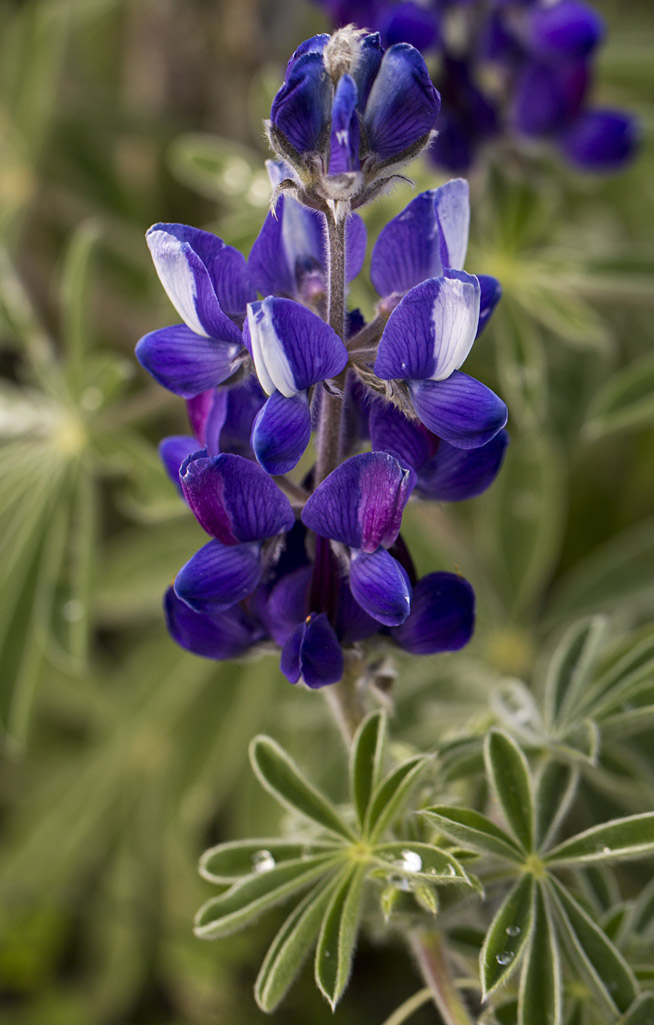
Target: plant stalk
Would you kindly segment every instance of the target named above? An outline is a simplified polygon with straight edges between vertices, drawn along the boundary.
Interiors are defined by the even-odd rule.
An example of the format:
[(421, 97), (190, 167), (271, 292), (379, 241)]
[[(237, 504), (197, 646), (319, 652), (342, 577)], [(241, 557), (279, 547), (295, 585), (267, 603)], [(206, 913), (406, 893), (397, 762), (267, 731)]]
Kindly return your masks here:
[[(345, 239), (346, 219), (337, 221), (331, 213), (326, 213), (327, 233), (327, 323), (343, 341), (346, 337), (345, 324), (346, 309), (345, 250)], [(323, 386), (321, 398), (320, 420), (318, 429), (316, 474), (314, 483), (315, 487), (338, 466), (341, 454), (341, 425), (343, 401), (342, 396), (330, 394)]]
[(445, 1025), (474, 1025), (473, 1019), (465, 1005), (454, 982), (446, 956), (441, 936), (435, 932), (423, 930), (411, 933), (408, 937), (408, 941), (420, 968), (421, 973), (431, 992), (433, 1001), (439, 1012)]

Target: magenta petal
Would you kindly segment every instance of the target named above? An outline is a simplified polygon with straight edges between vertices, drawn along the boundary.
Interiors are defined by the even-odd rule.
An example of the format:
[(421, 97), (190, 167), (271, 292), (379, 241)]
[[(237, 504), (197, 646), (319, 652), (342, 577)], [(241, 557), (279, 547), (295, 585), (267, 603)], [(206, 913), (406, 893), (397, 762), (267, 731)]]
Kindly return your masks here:
[(287, 398), (275, 391), (261, 409), (254, 420), (251, 439), (252, 447), (259, 463), (267, 473), (275, 475), (287, 473), (296, 465), (306, 450), (311, 434), (311, 416), (306, 392)]
[(404, 622), (411, 610), (411, 587), (408, 576), (402, 566), (384, 548), (372, 553), (353, 552), (350, 570), (350, 588), (355, 599), (368, 614), (385, 626), (396, 626)]
[(459, 650), (468, 642), (474, 629), (475, 609), (474, 591), (466, 580), (452, 573), (439, 572), (430, 574), (420, 580), (413, 590), (411, 613), (404, 623), (391, 631), (391, 636), (400, 646), (413, 653), (422, 655)]
[(168, 630), (173, 639), (182, 647), (196, 655), (218, 660), (225, 660), (238, 657), (246, 652), (258, 641), (264, 638), (264, 632), (243, 611), (238, 605), (223, 611), (216, 615), (208, 615), (195, 612), (176, 596), (172, 586), (166, 593), (164, 600), (164, 608)]
[(475, 448), (488, 442), (505, 426), (508, 416), (507, 406), (496, 394), (480, 382), (456, 370), (450, 377), (442, 381), (409, 381), (409, 390), (414, 407), (421, 421), (430, 431), (459, 448)]
[(322, 614), (307, 616), (307, 620), (299, 625), (287, 641), (282, 650), (280, 667), (291, 683), (295, 683), (302, 677), (307, 686), (316, 689), (336, 682), (341, 679), (344, 671), (344, 659), (342, 649), (334, 631), (326, 615)]
[(242, 344), (197, 334), (185, 325), (181, 324), (153, 331), (141, 338), (136, 347), (136, 357), (144, 368), (159, 384), (183, 398), (192, 398), (229, 378), (234, 371), (234, 361), (243, 348)]
[(262, 572), (260, 543), (226, 546), (217, 541), (211, 541), (200, 549), (182, 568), (175, 579), (174, 587), (176, 595), (196, 612), (213, 613), (226, 609), (247, 597), (258, 584)]
[(325, 479), (307, 501), (301, 517), (305, 525), (320, 535), (367, 552), (374, 552), (380, 545), (389, 546), (395, 541), (400, 528), (402, 513), (413, 486), (414, 474), (400, 465), (396, 459), (384, 452), (374, 452), (355, 456), (345, 461)]
[(187, 401), (187, 411), (190, 424), (194, 434), (201, 446), (207, 449), (209, 455), (218, 455), (220, 451), (220, 436), (226, 419), (228, 406), (228, 391), (224, 390), (210, 389)]
[(185, 461), (180, 472), (180, 480), (185, 497), (192, 511), (205, 530), (227, 546), (270, 538), (291, 528), (296, 521), (289, 501), (267, 474), (255, 463), (239, 455), (225, 454), (213, 458), (200, 454)]

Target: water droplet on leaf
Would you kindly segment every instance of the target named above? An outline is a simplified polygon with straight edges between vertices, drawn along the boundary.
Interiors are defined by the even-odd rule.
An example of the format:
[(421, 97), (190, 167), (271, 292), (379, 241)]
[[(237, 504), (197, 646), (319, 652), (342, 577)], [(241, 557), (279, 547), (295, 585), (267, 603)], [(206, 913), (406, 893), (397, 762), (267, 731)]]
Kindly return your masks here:
[(401, 859), (394, 862), (395, 867), (399, 868), (406, 872), (420, 872), (422, 868), (422, 858), (418, 853), (409, 849), (405, 849), (401, 851)]
[(504, 951), (497, 954), (496, 959), (497, 963), (502, 966), (508, 966), (514, 959), (515, 955), (513, 951)]
[(389, 877), (389, 883), (397, 889), (407, 892), (411, 890), (411, 883), (406, 877), (398, 874), (394, 874)]
[(261, 850), (256, 852), (252, 857), (252, 864), (254, 872), (259, 873), (267, 872), (275, 868), (275, 859), (269, 850)]
[(510, 926), (505, 929), (507, 935), (513, 937), (518, 937), (521, 933), (521, 928), (517, 926)]

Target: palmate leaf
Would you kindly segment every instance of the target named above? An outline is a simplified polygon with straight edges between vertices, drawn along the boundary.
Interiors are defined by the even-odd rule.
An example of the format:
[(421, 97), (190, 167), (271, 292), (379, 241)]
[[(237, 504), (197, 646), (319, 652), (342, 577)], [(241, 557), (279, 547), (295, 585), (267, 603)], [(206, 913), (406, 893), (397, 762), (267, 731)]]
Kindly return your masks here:
[(636, 858), (654, 852), (654, 812), (650, 812), (609, 821), (591, 828), (565, 841), (549, 852), (545, 858), (545, 863), (551, 867), (572, 864), (583, 864), (595, 862), (606, 862), (623, 859)]
[(465, 848), (481, 854), (488, 854), (520, 864), (524, 862), (524, 854), (511, 837), (484, 815), (471, 809), (442, 806), (436, 806), (421, 812), (430, 822), (434, 823), (441, 832)]
[(519, 996), (518, 1025), (560, 1025), (562, 1018), (561, 976), (558, 949), (552, 927), (550, 911), (541, 886), (537, 885), (535, 889), (535, 898), (531, 941), (522, 972)]
[(363, 829), (364, 835), (373, 842), (379, 838), (385, 829), (399, 812), (410, 791), (430, 761), (430, 757), (419, 755), (405, 761), (380, 782), (373, 793), (367, 811)]
[(485, 746), (485, 757), (487, 772), (508, 823), (519, 843), (527, 851), (533, 850), (534, 828), (533, 800), (529, 770), (525, 756), (509, 735), (501, 731), (494, 729), (488, 734)]
[(351, 750), (349, 767), (351, 796), (361, 827), (363, 827), (369, 803), (380, 774), (384, 752), (386, 732), (386, 717), (384, 711), (374, 711), (362, 722), (355, 736)]
[(574, 959), (587, 982), (607, 1013), (614, 1015), (616, 1010), (625, 1011), (638, 996), (638, 986), (632, 971), (618, 950), (566, 888), (551, 875), (548, 880), (548, 891), (556, 912), (557, 922), (569, 946)]
[(608, 620), (600, 615), (575, 623), (564, 635), (557, 646), (549, 663), (545, 682), (544, 705), (546, 718), (551, 728), (559, 721), (564, 712), (573, 709), (582, 695), (598, 659), (601, 646), (607, 634)]
[(275, 1010), (290, 988), (317, 938), (326, 907), (342, 876), (338, 874), (321, 880), (303, 899), (290, 914), (275, 937), (264, 959), (255, 984), (255, 999), (262, 1010), (269, 1013)]
[(534, 914), (534, 881), (531, 875), (525, 874), (507, 896), (498, 911), (487, 933), (480, 955), (480, 973), (484, 999), (505, 982), (520, 963), (531, 936), (531, 930)]
[(300, 892), (321, 876), (329, 872), (339, 862), (334, 856), (327, 854), (287, 862), (246, 878), (230, 887), (227, 891), (207, 901), (199, 910), (195, 919), (195, 935), (202, 939), (215, 939), (243, 929), (268, 909), (283, 902), (295, 893)]
[(334, 1009), (345, 989), (349, 980), (356, 942), (361, 908), (361, 891), (367, 869), (366, 865), (353, 865), (343, 872), (340, 885), (333, 895), (322, 923), (320, 935), (316, 952), (315, 975), (318, 987)]
[(347, 840), (355, 840), (356, 836), (329, 802), (321, 793), (305, 780), (298, 769), (283, 749), (269, 737), (261, 735), (253, 739), (250, 748), (250, 759), (255, 773), (264, 788), (284, 806), (299, 813), (304, 817), (318, 824), (327, 831)]

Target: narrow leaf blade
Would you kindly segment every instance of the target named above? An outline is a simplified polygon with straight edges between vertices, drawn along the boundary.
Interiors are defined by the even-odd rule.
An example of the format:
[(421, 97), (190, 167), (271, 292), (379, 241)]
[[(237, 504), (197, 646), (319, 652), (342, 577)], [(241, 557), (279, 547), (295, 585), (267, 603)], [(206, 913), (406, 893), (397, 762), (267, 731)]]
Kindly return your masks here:
[(395, 875), (405, 875), (409, 881), (414, 879), (440, 884), (456, 883), (476, 886), (461, 863), (450, 853), (426, 843), (413, 842), (399, 843), (400, 842), (377, 844), (374, 849), (375, 858)]
[(232, 841), (214, 846), (205, 851), (200, 860), (199, 867), (200, 875), (211, 882), (228, 884), (258, 871), (263, 871), (290, 860), (304, 860), (316, 854), (338, 854), (340, 846), (323, 842), (314, 842), (310, 844), (281, 840), (274, 838), (263, 838), (258, 840), (242, 841)]
[(591, 828), (564, 842), (549, 852), (545, 860), (548, 865), (577, 864), (603, 862), (640, 857), (654, 852), (654, 812), (649, 812), (610, 821)]
[(576, 766), (548, 759), (537, 777), (535, 808), (535, 836), (537, 849), (542, 849), (548, 846), (567, 814), (576, 793), (579, 777), (579, 772)]
[(551, 924), (549, 911), (541, 887), (537, 885), (535, 893), (534, 915), (531, 944), (522, 970), (519, 998), (518, 1025), (561, 1025), (562, 1018), (561, 995), (561, 973), (557, 947)]
[(534, 911), (534, 881), (531, 875), (525, 874), (507, 896), (495, 916), (487, 933), (480, 955), (480, 970), (484, 999), (504, 983), (519, 965), (530, 938)]
[(487, 738), (485, 748), (485, 759), (488, 774), (508, 823), (520, 844), (527, 852), (533, 849), (534, 827), (533, 798), (528, 764), (521, 750), (507, 734), (499, 730), (491, 730)]
[(489, 854), (521, 864), (524, 859), (523, 854), (511, 838), (484, 815), (471, 809), (464, 809), (456, 807), (436, 806), (421, 813), (436, 825), (442, 833), (463, 847), (481, 854)]
[(341, 885), (334, 894), (323, 919), (316, 955), (315, 971), (317, 985), (329, 1002), (333, 1010), (339, 1001), (349, 981), (357, 937), (361, 906), (361, 892), (367, 866), (361, 865), (346, 869)]
[(600, 649), (607, 632), (608, 622), (605, 616), (594, 616), (578, 622), (566, 631), (554, 652), (549, 664), (545, 682), (544, 704), (546, 718), (551, 725), (559, 721), (563, 712), (573, 708), (580, 697), (596, 663)]
[(648, 993), (640, 996), (635, 1002), (624, 1017), (621, 1018), (617, 1025), (651, 1025), (654, 1020), (654, 994)]
[(390, 824), (402, 806), (414, 784), (425, 769), (429, 761), (427, 757), (421, 755), (410, 758), (395, 769), (376, 787), (369, 804), (364, 826), (364, 831), (373, 842), (382, 834), (384, 829)]
[(284, 806), (319, 824), (328, 831), (349, 840), (355, 839), (354, 835), (338, 813), (324, 796), (307, 781), (283, 749), (269, 737), (261, 735), (253, 739), (250, 748), (250, 758), (254, 771), (264, 788)]
[(350, 789), (353, 802), (360, 823), (363, 828), (369, 803), (380, 774), (386, 733), (386, 716), (382, 710), (371, 713), (362, 723), (354, 739), (350, 759)]

